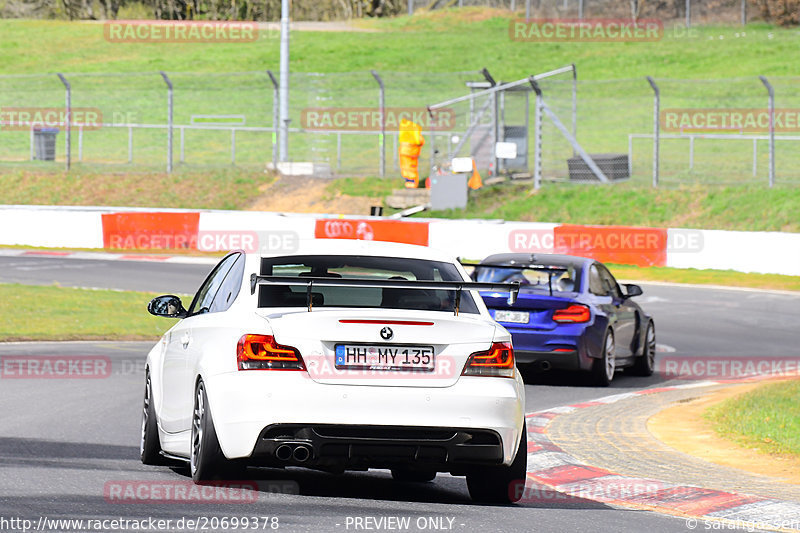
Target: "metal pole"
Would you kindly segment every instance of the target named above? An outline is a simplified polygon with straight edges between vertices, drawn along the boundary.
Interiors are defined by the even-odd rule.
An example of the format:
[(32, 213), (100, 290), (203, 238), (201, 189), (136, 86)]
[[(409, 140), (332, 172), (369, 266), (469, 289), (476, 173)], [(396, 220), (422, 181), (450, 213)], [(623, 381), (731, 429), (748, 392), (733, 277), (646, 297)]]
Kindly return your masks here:
[(168, 131), (167, 164), (167, 173), (171, 173), (173, 169), (173, 127), (174, 121), (173, 92), (173, 85), (167, 74), (163, 71), (159, 72), (166, 84), (168, 89)]
[(578, 18), (581, 20), (583, 19), (584, 15), (584, 0), (579, 0), (578, 6), (579, 8)]
[(71, 112), (71, 85), (64, 76), (63, 74), (57, 72), (57, 75), (66, 89), (66, 113), (65, 117), (66, 137), (66, 169), (69, 170), (71, 166), (71, 123), (72, 119)]
[(272, 135), (272, 156), (273, 170), (277, 170), (278, 150), (278, 134), (280, 121), (279, 98), (279, 85), (278, 81), (274, 75), (270, 70), (266, 70), (267, 73), (273, 85), (273, 113), (272, 126), (273, 130)]
[(511, 0), (510, 9), (512, 12), (516, 10), (516, 0)]
[(289, 111), (289, 59), (290, 53), (289, 49), (290, 31), (290, 0), (282, 0), (281, 15), (280, 67), (280, 91), (280, 118), (281, 134), (279, 140), (279, 157), (280, 161), (288, 161)]
[(531, 4), (531, 0), (526, 0), (526, 10), (525, 8), (526, 15), (526, 19), (530, 19), (530, 12)]
[(535, 108), (535, 129), (534, 140), (535, 144), (534, 149), (534, 189), (538, 190), (541, 186), (542, 156), (542, 96), (541, 91), (536, 91)]
[(691, 24), (691, 0), (685, 0), (685, 25), (688, 29), (689, 28)]
[[(577, 139), (577, 73), (576, 68), (574, 62), (572, 65), (573, 78), (572, 91), (572, 133), (574, 138)], [(573, 151), (573, 157), (577, 154)]]
[(659, 179), (659, 141), (660, 119), (660, 91), (655, 81), (651, 76), (647, 76), (646, 78), (654, 91), (654, 116), (653, 120), (654, 124), (653, 168), (653, 187), (657, 187)]
[(414, 11), (414, 0), (408, 0), (408, 15), (411, 16), (413, 15)]
[(764, 75), (758, 77), (766, 88), (767, 88), (769, 96), (769, 114), (770, 118), (769, 131), (769, 187), (773, 187), (775, 178), (775, 152), (774, 119), (775, 110), (774, 93), (773, 87), (766, 78)]
[(747, 3), (747, 0), (741, 0), (741, 23), (743, 26), (746, 25), (747, 19), (747, 11), (746, 7)]
[(628, 177), (632, 176), (632, 166), (633, 138), (631, 134), (629, 134), (628, 137)]
[(386, 121), (385, 112), (385, 87), (381, 78), (375, 70), (371, 70), (370, 72), (377, 82), (379, 86), (379, 102), (381, 126), (379, 139), (380, 153), (380, 177), (384, 179), (386, 170), (385, 151), (385, 125)]
[(498, 93), (493, 93), (491, 97), (493, 101), (492, 107), (493, 134), (491, 147), (493, 158), (493, 167), (494, 175), (499, 175), (500, 170), (499, 167), (499, 158), (497, 158), (496, 147), (497, 143), (499, 140), (500, 127), (499, 112), (499, 104)]

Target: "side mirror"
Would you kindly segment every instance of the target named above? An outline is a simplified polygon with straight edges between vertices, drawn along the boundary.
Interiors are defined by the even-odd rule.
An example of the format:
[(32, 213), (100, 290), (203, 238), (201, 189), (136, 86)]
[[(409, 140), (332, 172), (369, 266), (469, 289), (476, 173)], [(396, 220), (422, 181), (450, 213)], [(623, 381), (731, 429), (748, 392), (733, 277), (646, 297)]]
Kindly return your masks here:
[(173, 295), (163, 295), (155, 298), (148, 303), (148, 312), (153, 315), (161, 317), (172, 318), (182, 318), (187, 315), (187, 311), (183, 306), (180, 298)]
[(629, 298), (641, 295), (643, 294), (643, 290), (639, 285), (633, 284), (625, 284), (626, 291), (625, 298)]

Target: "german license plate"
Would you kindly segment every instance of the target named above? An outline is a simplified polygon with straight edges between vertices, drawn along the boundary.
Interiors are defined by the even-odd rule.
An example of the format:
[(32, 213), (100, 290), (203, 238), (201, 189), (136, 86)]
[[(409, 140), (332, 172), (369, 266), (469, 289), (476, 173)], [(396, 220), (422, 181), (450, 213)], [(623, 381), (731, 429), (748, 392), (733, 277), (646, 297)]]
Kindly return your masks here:
[(497, 322), (518, 323), (525, 324), (529, 322), (529, 312), (518, 311), (497, 310), (495, 313), (495, 319)]
[(407, 370), (430, 371), (434, 370), (434, 350), (432, 346), (377, 345), (360, 345), (340, 344), (335, 346), (335, 367), (340, 368), (363, 368), (381, 370)]

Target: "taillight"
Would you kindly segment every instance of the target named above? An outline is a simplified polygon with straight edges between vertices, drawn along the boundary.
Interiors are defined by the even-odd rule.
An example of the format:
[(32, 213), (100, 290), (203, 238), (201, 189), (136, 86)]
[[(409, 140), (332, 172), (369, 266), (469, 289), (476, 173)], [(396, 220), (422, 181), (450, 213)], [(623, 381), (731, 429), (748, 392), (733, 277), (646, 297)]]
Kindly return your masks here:
[(581, 323), (588, 322), (591, 318), (591, 312), (588, 306), (578, 304), (574, 304), (564, 309), (556, 310), (553, 315), (553, 321), (561, 323)]
[(461, 375), (478, 376), (515, 377), (515, 363), (512, 343), (492, 343), (490, 350), (478, 352), (471, 354)]
[(277, 344), (273, 336), (269, 335), (245, 334), (239, 341), (237, 347), (238, 370), (254, 370), (258, 369), (269, 370), (304, 370), (305, 366), (298, 350), (294, 347)]

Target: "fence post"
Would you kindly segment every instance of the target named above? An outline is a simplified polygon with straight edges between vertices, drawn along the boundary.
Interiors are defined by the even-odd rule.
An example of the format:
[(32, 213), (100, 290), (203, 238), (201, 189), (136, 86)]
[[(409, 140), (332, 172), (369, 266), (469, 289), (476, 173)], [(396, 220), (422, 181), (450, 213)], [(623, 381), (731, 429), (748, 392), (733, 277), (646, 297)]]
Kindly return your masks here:
[(273, 109), (272, 130), (273, 128), (272, 137), (272, 156), (273, 170), (277, 170), (278, 146), (277, 138), (280, 119), (279, 116), (279, 86), (278, 81), (271, 70), (266, 70), (273, 86)]
[(691, 0), (685, 0), (685, 25), (688, 29), (689, 28), (691, 24)]
[(775, 112), (774, 101), (774, 91), (773, 87), (766, 78), (764, 75), (758, 77), (762, 83), (767, 89), (769, 97), (769, 114), (770, 118), (769, 131), (769, 187), (774, 187), (775, 171), (775, 147), (774, 124), (774, 116)]
[(660, 91), (655, 81), (651, 76), (645, 77), (654, 91), (654, 116), (653, 120), (654, 126), (653, 166), (653, 187), (658, 187), (659, 175), (659, 142), (660, 120)]
[(408, 0), (408, 15), (411, 16), (413, 15), (414, 11), (414, 0)]
[(173, 114), (174, 110), (173, 103), (173, 85), (167, 74), (163, 71), (159, 71), (159, 72), (167, 86), (168, 90), (168, 130), (167, 165), (167, 173), (171, 173), (173, 169)]
[(381, 126), (379, 139), (380, 153), (380, 177), (385, 178), (386, 163), (385, 158), (385, 125), (386, 121), (385, 112), (385, 89), (384, 84), (381, 78), (375, 70), (371, 70), (370, 72), (375, 79), (379, 86), (379, 102)]
[(531, 4), (531, 0), (526, 0), (526, 5), (525, 9), (526, 15), (526, 19), (530, 19), (530, 12)]
[[(573, 136), (577, 141), (577, 73), (575, 64), (573, 62), (572, 67), (573, 78), (572, 91), (572, 132)], [(577, 155), (576, 154), (575, 150), (573, 150), (573, 156)]]
[(62, 73), (57, 73), (57, 75), (66, 89), (66, 113), (65, 117), (66, 137), (66, 170), (70, 170), (71, 164), (71, 123), (72, 119), (71, 110), (71, 85)]
[(532, 80), (531, 84), (536, 96), (535, 101), (534, 147), (534, 190), (538, 190), (541, 186), (542, 152), (542, 92), (537, 83)]
[(579, 10), (578, 12), (578, 16), (579, 20), (583, 20), (584, 14), (584, 0), (579, 0), (578, 5)]
[(746, 25), (747, 17), (747, 11), (746, 7), (747, 3), (747, 0), (741, 0), (741, 23), (744, 27)]

